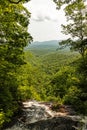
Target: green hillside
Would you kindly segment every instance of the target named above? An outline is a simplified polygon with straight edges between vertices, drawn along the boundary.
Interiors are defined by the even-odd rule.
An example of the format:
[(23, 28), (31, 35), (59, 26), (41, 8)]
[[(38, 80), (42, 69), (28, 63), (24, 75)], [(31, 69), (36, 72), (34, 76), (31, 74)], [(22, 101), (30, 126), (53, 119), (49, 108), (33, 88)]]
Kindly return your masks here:
[(68, 65), (73, 62), (77, 57), (78, 59), (78, 57), (77, 53), (67, 52), (69, 53), (65, 52), (62, 52), (64, 51), (60, 52), (57, 51), (52, 53), (46, 54), (39, 59), (41, 59), (42, 67), (45, 68), (46, 72), (52, 74), (52, 73), (56, 73), (61, 67)]
[[(26, 51), (26, 58), (28, 62), (30, 62), (35, 65), (36, 64), (38, 65), (39, 63), (40, 66), (46, 73), (51, 74), (52, 74), (59, 70), (61, 67), (62, 66), (68, 65), (70, 63), (76, 58), (78, 57), (78, 53), (74, 52), (72, 52), (68, 49), (70, 48), (66, 48), (62, 50), (56, 49), (60, 47), (59, 42), (60, 41), (54, 40), (52, 41), (37, 42), (31, 43), (31, 44), (27, 46)], [(33, 58), (29, 58), (30, 56), (30, 51), (32, 55), (31, 57)]]
[(58, 42), (59, 44), (59, 41), (57, 40), (50, 40), (52, 41), (48, 41), (38, 42), (40, 41), (32, 42), (29, 46), (28, 44), (27, 48), (33, 48), (31, 49), (36, 48), (36, 49), (39, 48), (44, 48), (48, 47), (52, 48), (53, 47), (54, 48), (55, 46), (55, 48), (59, 46)]
[[(30, 44), (24, 49), (27, 50), (28, 50), (35, 54), (37, 56), (43, 55), (48, 53), (55, 52), (56, 52), (58, 48), (60, 48), (59, 42), (61, 41), (55, 40), (50, 40), (52, 41), (47, 41), (39, 42), (37, 41)], [(67, 49), (63, 49), (63, 51), (69, 51), (69, 48), (65, 48)], [(61, 49), (61, 51), (62, 51), (62, 50)]]
[[(72, 105), (75, 110), (81, 113), (85, 113), (87, 112), (85, 108), (87, 108), (87, 104), (86, 101), (87, 95), (85, 91), (87, 82), (85, 82), (85, 75), (83, 75), (84, 71), (84, 67), (85, 69), (87, 67), (86, 65), (87, 61), (84, 57), (84, 61), (83, 62), (82, 58), (78, 52), (73, 51), (73, 52), (69, 50), (69, 48), (64, 49), (62, 50), (57, 49), (59, 46), (58, 41), (48, 41), (44, 42), (36, 42), (31, 44), (31, 45), (26, 48), (26, 54), (25, 56), (28, 63), (31, 64), (32, 68), (29, 70), (28, 71), (28, 80), (29, 84), (33, 87), (30, 87), (32, 95), (31, 99), (32, 98), (34, 98), (37, 100), (51, 101), (56, 102), (59, 104), (63, 104)], [(82, 103), (84, 99), (84, 105), (83, 107)], [(84, 108), (84, 112), (80, 111)], [(83, 63), (85, 63), (84, 66), (83, 68)], [(30, 56), (30, 52), (31, 54), (31, 59)], [(83, 86), (84, 85), (83, 89), (81, 86)], [(79, 70), (83, 70), (82, 72)], [(84, 80), (83, 78), (84, 76)], [(33, 90), (33, 94), (32, 92)]]

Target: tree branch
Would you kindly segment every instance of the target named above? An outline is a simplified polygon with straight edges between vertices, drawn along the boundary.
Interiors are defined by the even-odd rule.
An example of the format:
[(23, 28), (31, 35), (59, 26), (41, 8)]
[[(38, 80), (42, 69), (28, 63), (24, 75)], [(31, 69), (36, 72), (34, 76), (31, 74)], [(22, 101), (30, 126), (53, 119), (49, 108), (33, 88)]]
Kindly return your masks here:
[(23, 0), (18, 0), (17, 2), (12, 0), (8, 0), (10, 3), (17, 4)]

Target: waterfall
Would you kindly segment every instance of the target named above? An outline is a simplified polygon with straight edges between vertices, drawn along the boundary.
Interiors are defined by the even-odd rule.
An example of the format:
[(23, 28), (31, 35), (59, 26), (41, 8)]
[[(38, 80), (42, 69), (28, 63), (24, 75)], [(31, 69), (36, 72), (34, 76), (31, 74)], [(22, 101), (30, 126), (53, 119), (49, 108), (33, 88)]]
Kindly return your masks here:
[[(22, 111), (22, 115), (19, 117), (18, 118), (13, 125), (8, 128), (4, 129), (7, 130), (81, 130), (79, 129), (83, 130), (87, 130), (87, 117), (83, 118), (80, 116), (74, 115), (70, 115), (66, 113), (68, 112), (56, 112), (51, 109), (52, 103), (50, 102), (38, 102), (34, 100), (32, 101), (28, 100), (30, 101), (23, 102)], [(82, 126), (82, 127), (81, 129), (81, 124)], [(79, 122), (82, 122), (82, 124), (81, 123)], [(69, 107), (68, 108), (69, 110)]]
[(87, 130), (87, 116), (84, 116), (81, 121), (83, 123), (82, 128), (82, 130)]

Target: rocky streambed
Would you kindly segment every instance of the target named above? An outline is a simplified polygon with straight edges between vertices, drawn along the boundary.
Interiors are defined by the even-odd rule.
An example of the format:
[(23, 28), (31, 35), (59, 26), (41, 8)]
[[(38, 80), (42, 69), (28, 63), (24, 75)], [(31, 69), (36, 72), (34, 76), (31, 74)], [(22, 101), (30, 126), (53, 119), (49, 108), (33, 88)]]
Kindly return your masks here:
[[(80, 116), (76, 116), (74, 112), (70, 109), (72, 108), (67, 107), (67, 108), (64, 112), (64, 107), (62, 107), (62, 111), (60, 111), (56, 112), (51, 109), (52, 105), (52, 103), (48, 103), (33, 101), (26, 101), (28, 102), (23, 102), (22, 107), (22, 112), (21, 116), (16, 119), (12, 125), (5, 129), (3, 130), (87, 130), (87, 129), (83, 129), (86, 127), (82, 127), (81, 122), (80, 124), (81, 118)], [(71, 113), (71, 114), (69, 113), (70, 111)]]

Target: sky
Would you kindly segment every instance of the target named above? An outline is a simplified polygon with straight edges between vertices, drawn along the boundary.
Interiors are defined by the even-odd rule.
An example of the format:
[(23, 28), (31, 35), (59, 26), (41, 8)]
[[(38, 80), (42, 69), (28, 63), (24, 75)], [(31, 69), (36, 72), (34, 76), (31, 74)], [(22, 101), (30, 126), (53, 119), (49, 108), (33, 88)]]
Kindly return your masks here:
[(34, 41), (42, 41), (55, 40), (59, 40), (66, 39), (67, 37), (67, 36), (61, 33), (61, 24), (65, 24), (66, 22), (63, 10), (58, 11), (56, 8), (56, 6), (54, 2), (52, 1), (54, 0), (32, 0), (26, 4), (25, 3), (25, 7), (29, 10), (30, 13), (31, 11), (31, 15), (30, 24), (28, 30), (29, 32), (32, 36)]

